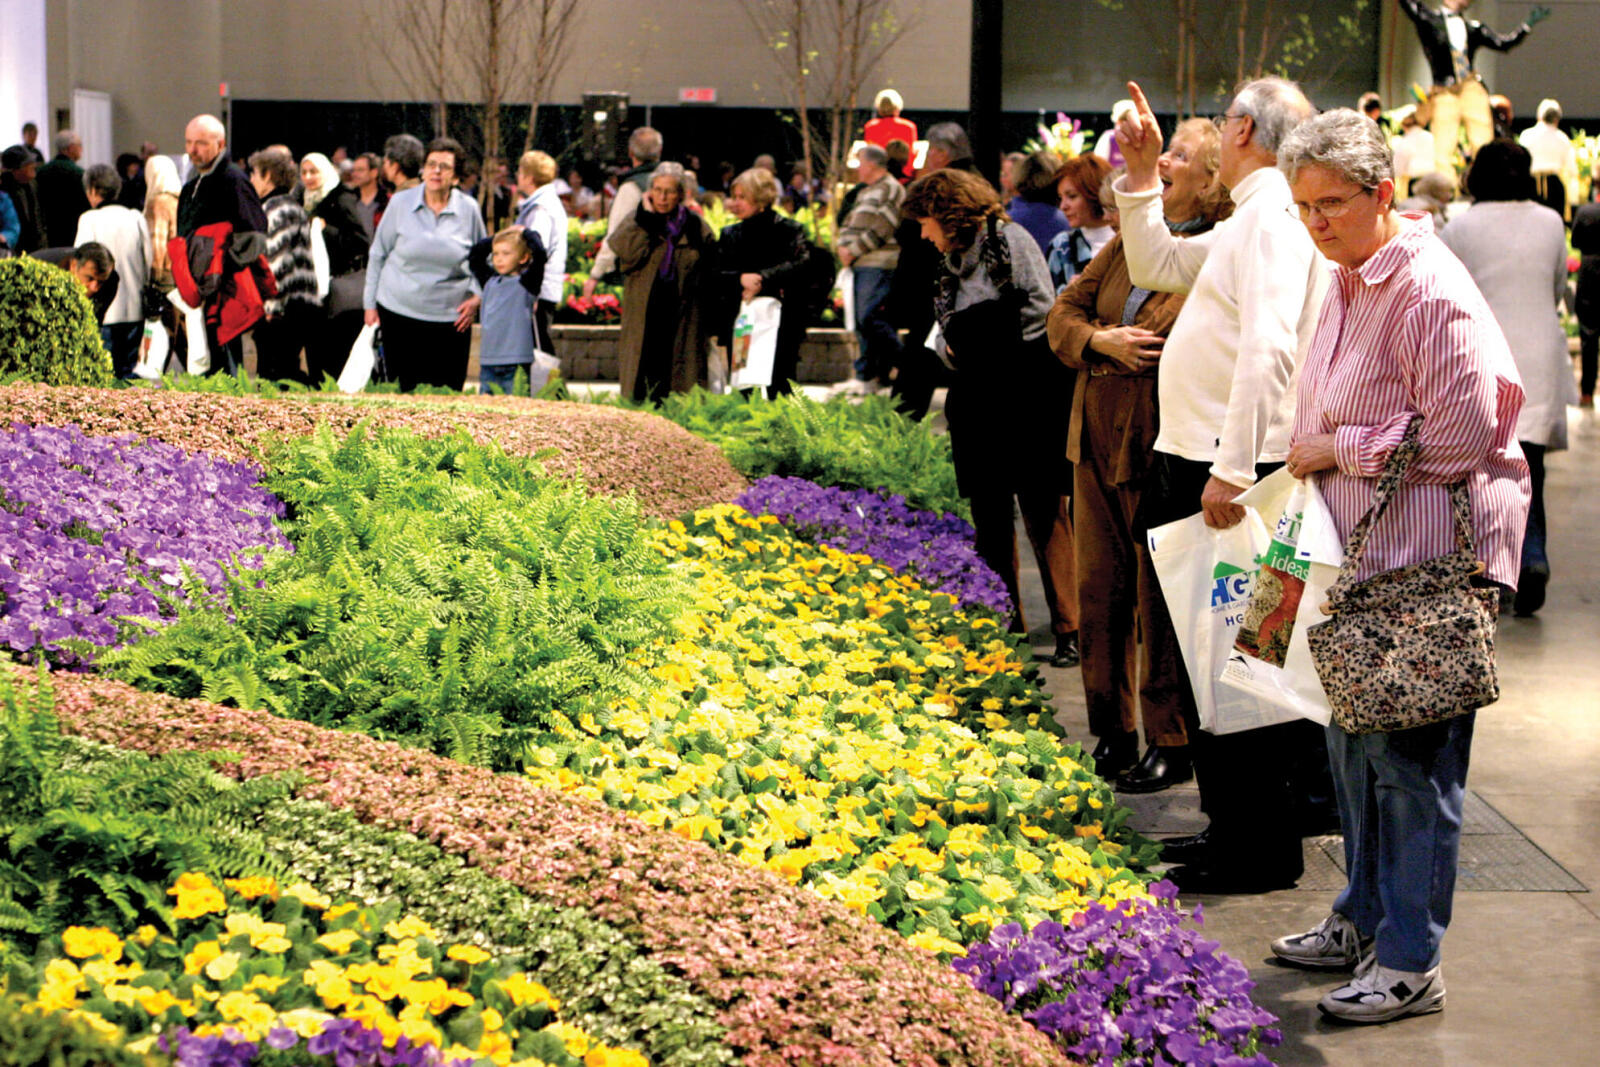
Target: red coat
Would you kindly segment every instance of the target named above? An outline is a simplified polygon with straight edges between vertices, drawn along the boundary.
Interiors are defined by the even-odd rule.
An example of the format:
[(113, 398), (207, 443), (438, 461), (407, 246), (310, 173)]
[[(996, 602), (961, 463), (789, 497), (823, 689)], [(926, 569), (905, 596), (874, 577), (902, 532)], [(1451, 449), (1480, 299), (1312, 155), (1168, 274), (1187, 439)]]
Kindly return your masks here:
[[(174, 237), (169, 242), (169, 255), (176, 287), (185, 302), (192, 307), (205, 306), (207, 323), (214, 329), (219, 343), (225, 344), (252, 328), (264, 315), (264, 297), (276, 295), (276, 283), (264, 253), (264, 234), (240, 234), (239, 240), (247, 243), (236, 249), (232, 223), (220, 222), (199, 227), (190, 238)], [(244, 257), (246, 266), (239, 266), (236, 257)]]
[(875, 118), (867, 122), (863, 134), (863, 139), (886, 150), (890, 141), (900, 139), (913, 149), (912, 158), (904, 167), (904, 175), (908, 179), (914, 176), (915, 143), (917, 139), (918, 129), (915, 123), (898, 116)]

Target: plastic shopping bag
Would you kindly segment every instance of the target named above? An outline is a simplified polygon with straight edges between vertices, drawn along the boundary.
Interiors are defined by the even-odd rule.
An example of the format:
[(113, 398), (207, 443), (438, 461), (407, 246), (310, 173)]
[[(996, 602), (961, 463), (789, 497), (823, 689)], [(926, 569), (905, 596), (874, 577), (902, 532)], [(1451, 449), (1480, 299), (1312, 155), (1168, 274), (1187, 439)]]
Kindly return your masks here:
[(1266, 516), (1276, 516), (1274, 530), (1221, 680), (1223, 684), (1263, 698), (1275, 706), (1327, 725), (1331, 708), (1311, 656), (1306, 629), (1323, 618), (1319, 609), (1343, 562), (1343, 547), (1322, 496), (1313, 482), (1296, 478), (1281, 469), (1240, 495), (1235, 502)]
[(529, 395), (536, 397), (552, 378), (559, 376), (561, 364), (559, 358), (536, 348), (532, 364), (529, 369)]
[(188, 374), (198, 376), (208, 372), (211, 365), (211, 353), (208, 349), (204, 308), (189, 307), (175, 287), (167, 294), (167, 298), (183, 318), (185, 326), (186, 344), (186, 369)]
[(148, 380), (159, 380), (162, 376), (170, 351), (170, 343), (167, 331), (159, 319), (145, 321), (139, 356), (134, 368), (135, 376)]
[(857, 326), (855, 311), (854, 276), (852, 267), (843, 267), (838, 272), (835, 282), (835, 288), (840, 292), (843, 302), (841, 327), (845, 330), (854, 332)]
[(370, 380), (375, 366), (375, 338), (378, 326), (369, 324), (363, 327), (354, 344), (337, 381), (338, 388), (347, 395), (361, 392)]
[(1218, 680), (1232, 648), (1255, 578), (1258, 558), (1266, 552), (1270, 537), (1258, 513), (1247, 508), (1244, 519), (1227, 530), (1208, 528), (1201, 513), (1150, 530), (1147, 537), (1152, 559), (1172, 621), (1196, 702), (1201, 728), (1216, 734), (1227, 734), (1292, 720), (1297, 716), (1259, 697), (1221, 684)]
[(776, 298), (758, 297), (742, 304), (735, 322), (730, 353), (730, 388), (737, 390), (771, 386), (773, 377), (782, 304)]
[(312, 261), (317, 280), (317, 291), (319, 300), (326, 300), (331, 287), (331, 263), (324, 232), (326, 224), (323, 218), (312, 219), (310, 240)]

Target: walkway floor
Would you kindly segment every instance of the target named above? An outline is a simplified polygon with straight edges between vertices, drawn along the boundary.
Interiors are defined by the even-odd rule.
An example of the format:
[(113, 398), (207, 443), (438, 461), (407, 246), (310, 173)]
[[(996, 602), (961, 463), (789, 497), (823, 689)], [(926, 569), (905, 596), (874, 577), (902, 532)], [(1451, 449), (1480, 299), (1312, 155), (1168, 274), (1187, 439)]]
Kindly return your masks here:
[[(1338, 981), (1272, 963), (1267, 943), (1276, 936), (1309, 928), (1327, 914), (1339, 876), (1330, 863), (1308, 864), (1307, 877), (1297, 889), (1252, 896), (1204, 896), (1206, 931), (1252, 970), (1257, 1002), (1280, 1017), (1286, 1041), (1272, 1055), (1277, 1064), (1352, 1067), (1537, 1067), (1600, 1063), (1600, 718), (1600, 424), (1593, 413), (1571, 410), (1571, 451), (1549, 455), (1547, 494), (1553, 579), (1546, 607), (1532, 619), (1505, 618), (1498, 629), (1502, 700), (1479, 713), (1468, 788), (1485, 803), (1469, 807), (1469, 830), (1500, 831), (1501, 837), (1480, 839), (1477, 861), (1464, 860), (1452, 924), (1444, 948), (1448, 1005), (1443, 1013), (1362, 1029), (1323, 1022), (1315, 1001)], [(1140, 812), (1140, 828), (1155, 835), (1189, 832), (1204, 825), (1192, 784), (1152, 798), (1124, 797)], [(1088, 737), (1079, 673), (1045, 668), (1066, 724), (1075, 738)], [(1035, 574), (1024, 596), (1031, 622), (1045, 618)], [(1507, 891), (1466, 886), (1519, 883), (1565, 884), (1566, 889)]]

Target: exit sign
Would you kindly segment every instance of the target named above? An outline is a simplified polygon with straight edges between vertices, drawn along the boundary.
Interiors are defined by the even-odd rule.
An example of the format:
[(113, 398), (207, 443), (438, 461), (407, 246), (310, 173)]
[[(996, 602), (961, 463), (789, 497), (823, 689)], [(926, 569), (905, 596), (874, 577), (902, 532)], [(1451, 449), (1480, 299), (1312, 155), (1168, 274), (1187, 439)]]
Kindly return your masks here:
[(717, 102), (717, 95), (715, 87), (690, 87), (679, 89), (679, 102), (683, 104), (713, 104)]

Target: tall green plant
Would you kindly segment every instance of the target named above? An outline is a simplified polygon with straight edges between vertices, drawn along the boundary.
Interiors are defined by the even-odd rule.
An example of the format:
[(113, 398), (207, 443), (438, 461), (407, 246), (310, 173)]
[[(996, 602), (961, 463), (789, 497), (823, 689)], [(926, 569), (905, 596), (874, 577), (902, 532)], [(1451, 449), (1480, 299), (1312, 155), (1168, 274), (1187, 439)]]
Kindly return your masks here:
[(266, 482), (288, 505), (285, 529), (296, 551), (269, 556), (262, 571), (233, 579), (225, 605), (186, 610), (170, 628), (105, 659), (103, 666), (144, 688), (254, 708), (418, 745), (461, 760), (502, 768), (518, 767), (528, 741), (572, 730), (572, 721), (592, 705), (642, 688), (627, 655), (667, 630), (686, 594), (644, 542), (637, 509), (629, 500), (591, 499), (581, 485), (547, 479), (537, 464), (473, 442), (465, 433), (426, 441), (405, 430), (372, 432), (364, 423), (341, 442), (328, 429), (279, 447)]
[(34, 258), (25, 256), (0, 261), (0, 380), (36, 381), (54, 385), (104, 386), (111, 383), (111, 360), (102, 343), (91, 305), (83, 289), (66, 271)]

